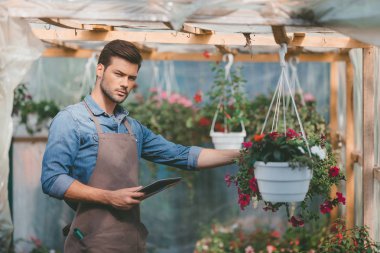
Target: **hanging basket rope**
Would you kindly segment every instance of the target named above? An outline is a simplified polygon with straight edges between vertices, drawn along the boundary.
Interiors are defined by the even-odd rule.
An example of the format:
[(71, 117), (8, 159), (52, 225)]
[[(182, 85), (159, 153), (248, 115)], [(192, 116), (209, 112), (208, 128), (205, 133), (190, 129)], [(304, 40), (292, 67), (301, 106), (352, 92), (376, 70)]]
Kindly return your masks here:
[[(223, 96), (219, 99), (219, 102), (215, 113), (213, 119), (210, 132), (210, 135), (212, 135), (216, 132), (214, 130), (217, 118), (218, 115), (222, 108), (225, 108), (227, 104), (225, 97), (226, 90), (224, 88), (223, 92)], [(232, 82), (230, 72), (231, 74), (231, 68), (233, 64), (234, 58), (235, 57), (231, 54), (225, 54), (222, 59), (223, 61), (227, 61), (227, 63), (225, 67), (225, 80)], [(246, 136), (246, 132), (243, 121), (240, 121), (242, 130), (240, 133), (244, 134), (244, 136)], [(226, 115), (225, 117), (224, 115), (224, 133), (228, 132)], [(231, 89), (231, 93), (234, 94), (234, 91), (232, 87), (228, 87)]]
[(296, 114), (297, 120), (300, 127), (301, 132), (303, 140), (304, 140), (310, 157), (311, 154), (308, 141), (307, 141), (305, 132), (301, 121), (299, 115), (292, 91), (287, 73), (287, 64), (285, 60), (285, 55), (287, 51), (287, 45), (282, 43), (279, 52), (280, 64), (281, 68), (281, 72), (274, 94), (262, 128), (261, 135), (263, 133), (267, 124), (273, 105), (275, 109), (271, 128), (271, 132), (278, 130), (278, 126), (280, 119), (281, 108), (282, 110), (282, 117), (285, 135), (287, 130), (286, 123), (286, 115), (287, 107), (285, 101), (286, 93), (288, 92), (292, 105)]

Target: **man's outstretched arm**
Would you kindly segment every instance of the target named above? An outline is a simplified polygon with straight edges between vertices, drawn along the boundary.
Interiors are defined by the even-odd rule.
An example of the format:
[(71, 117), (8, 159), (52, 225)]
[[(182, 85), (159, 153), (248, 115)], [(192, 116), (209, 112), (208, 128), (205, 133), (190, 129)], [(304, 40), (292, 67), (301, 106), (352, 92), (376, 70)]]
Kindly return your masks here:
[(197, 168), (200, 169), (204, 169), (216, 167), (225, 165), (232, 164), (234, 159), (238, 158), (240, 153), (238, 149), (230, 150), (224, 150), (206, 149), (202, 149), (199, 155), (198, 160)]

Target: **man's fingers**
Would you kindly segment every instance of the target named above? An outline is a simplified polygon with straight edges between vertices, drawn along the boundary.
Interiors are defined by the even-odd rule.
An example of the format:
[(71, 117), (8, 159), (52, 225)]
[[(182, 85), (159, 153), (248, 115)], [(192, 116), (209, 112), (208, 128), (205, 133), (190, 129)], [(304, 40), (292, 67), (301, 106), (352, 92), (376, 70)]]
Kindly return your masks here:
[(134, 192), (135, 191), (137, 191), (143, 188), (142, 186), (136, 186), (138, 187), (125, 188), (126, 190)]

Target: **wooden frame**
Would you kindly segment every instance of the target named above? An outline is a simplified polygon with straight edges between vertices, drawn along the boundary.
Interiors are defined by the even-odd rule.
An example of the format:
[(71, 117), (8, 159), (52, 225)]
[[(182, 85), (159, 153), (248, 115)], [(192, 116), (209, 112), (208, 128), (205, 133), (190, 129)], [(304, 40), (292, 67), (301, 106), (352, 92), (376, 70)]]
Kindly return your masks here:
[[(51, 30), (33, 29), (34, 34), (39, 38), (51, 42), (61, 41), (58, 48), (49, 48), (44, 52), (43, 57), (78, 57), (87, 58), (97, 51), (69, 46), (65, 41), (110, 41), (114, 39), (122, 39), (141, 44), (150, 43), (208, 45), (216, 46), (221, 54), (211, 54), (206, 57), (201, 53), (186, 53), (158, 52), (153, 49), (142, 50), (143, 58), (149, 60), (209, 61), (221, 61), (223, 53), (234, 53), (234, 61), (249, 62), (279, 62), (278, 54), (244, 54), (232, 49), (231, 46), (276, 46), (281, 43), (286, 43), (293, 51), (289, 50), (288, 56), (294, 54), (298, 56), (300, 61), (315, 61), (331, 63), (330, 71), (331, 75), (331, 91), (330, 104), (331, 118), (330, 124), (333, 144), (336, 148), (339, 141), (338, 128), (336, 119), (337, 95), (337, 61), (344, 61), (346, 65), (346, 122), (345, 137), (341, 139), (346, 149), (345, 161), (346, 171), (347, 226), (351, 228), (354, 224), (355, 211), (354, 206), (354, 179), (353, 166), (355, 162), (359, 162), (363, 167), (363, 208), (364, 224), (370, 227), (371, 235), (373, 235), (372, 220), (373, 214), (373, 202), (374, 198), (373, 187), (374, 179), (380, 180), (380, 168), (374, 168), (373, 159), (373, 136), (374, 119), (373, 110), (374, 104), (373, 49), (370, 45), (345, 37), (329, 36), (322, 34), (312, 36), (306, 33), (288, 34), (283, 26), (272, 26), (273, 35), (228, 33), (220, 33), (199, 28), (185, 23), (180, 32), (167, 30), (160, 32), (124, 31), (112, 26), (100, 25), (86, 25), (59, 19), (42, 19), (46, 22), (60, 28)], [(353, 86), (354, 78), (354, 68), (348, 57), (347, 50), (352, 48), (363, 48), (363, 87), (363, 147), (362, 154), (355, 153), (354, 136)], [(320, 53), (316, 54), (302, 53), (302, 47), (329, 48), (331, 47), (345, 49), (336, 53)], [(169, 29), (173, 28), (168, 24)]]

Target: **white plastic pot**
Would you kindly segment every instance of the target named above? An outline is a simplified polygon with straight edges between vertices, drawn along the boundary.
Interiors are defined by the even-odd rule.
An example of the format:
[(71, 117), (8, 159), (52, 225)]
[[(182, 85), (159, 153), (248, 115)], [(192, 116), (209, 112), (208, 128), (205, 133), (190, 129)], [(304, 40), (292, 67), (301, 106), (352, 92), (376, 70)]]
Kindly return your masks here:
[(310, 181), (312, 177), (312, 170), (307, 167), (299, 167), (293, 168), (286, 162), (270, 162), (266, 163), (259, 161), (254, 164), (255, 170), (255, 176), (257, 180), (260, 193), (261, 193), (263, 200), (273, 202), (299, 202), (304, 200), (309, 188)]
[(210, 134), (212, 141), (214, 145), (215, 149), (223, 150), (228, 149), (241, 149), (243, 141), (246, 136), (246, 132), (229, 132), (231, 133), (216, 132), (212, 131)]

